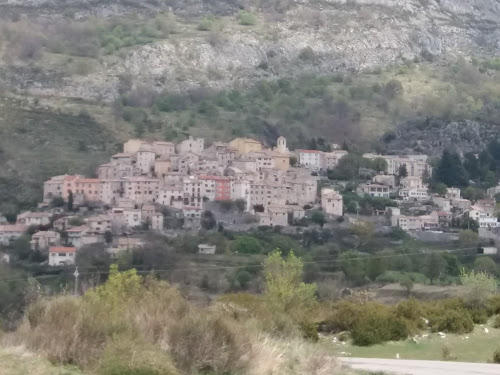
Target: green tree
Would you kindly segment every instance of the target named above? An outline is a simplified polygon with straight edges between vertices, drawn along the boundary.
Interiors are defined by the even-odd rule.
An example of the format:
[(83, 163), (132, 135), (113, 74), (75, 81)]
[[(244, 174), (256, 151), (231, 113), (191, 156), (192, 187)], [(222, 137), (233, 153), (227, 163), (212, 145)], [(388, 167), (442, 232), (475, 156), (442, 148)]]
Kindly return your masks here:
[(491, 257), (485, 256), (480, 256), (475, 259), (474, 264), (474, 268), (473, 266), (474, 271), (484, 273), (491, 275), (496, 275), (497, 273), (497, 266), (495, 262)]
[(68, 211), (72, 211), (73, 209), (74, 200), (73, 193), (70, 189), (68, 197), (67, 206)]
[(461, 230), (459, 233), (459, 242), (461, 247), (466, 248), (472, 248), (470, 249), (477, 247), (477, 246), (479, 242), (479, 237), (477, 233), (469, 229), (464, 229), (466, 230)]
[(323, 227), (326, 222), (325, 215), (323, 212), (319, 211), (314, 211), (311, 217), (312, 222), (316, 223), (317, 224), (321, 227)]
[(472, 271), (468, 272), (462, 269), (460, 280), (465, 289), (464, 296), (465, 301), (472, 307), (483, 308), (486, 304), (489, 298), (496, 293), (497, 286), (497, 282), (494, 276), (483, 272), (478, 272)]
[(468, 174), (470, 179), (475, 180), (479, 178), (480, 176), (480, 168), (479, 161), (475, 153), (469, 152), (464, 155), (464, 167)]
[(237, 236), (233, 244), (233, 248), (237, 253), (250, 254), (257, 254), (261, 252), (262, 246), (259, 240), (253, 237), (246, 235)]
[(110, 244), (113, 240), (113, 233), (111, 231), (107, 230), (104, 235), (105, 241), (106, 243)]
[(357, 236), (360, 240), (360, 246), (366, 246), (373, 242), (372, 241), (375, 235), (375, 226), (373, 222), (367, 221), (358, 221), (353, 223), (350, 228), (353, 234)]
[(443, 196), (446, 194), (447, 190), (447, 185), (441, 182), (435, 185), (434, 190), (438, 195)]
[(217, 223), (213, 213), (210, 211), (204, 211), (201, 216), (201, 218), (200, 223), (202, 228), (206, 230), (210, 230), (216, 227)]
[(497, 185), (498, 180), (494, 172), (492, 171), (488, 171), (485, 176), (484, 179), (484, 187), (487, 188), (493, 187)]
[(63, 207), (65, 204), (64, 199), (61, 197), (54, 197), (51, 202), (51, 207)]
[(458, 154), (454, 152), (450, 152), (449, 150), (444, 150), (441, 158), (435, 170), (435, 179), (437, 182), (441, 182), (449, 186), (453, 186), (462, 187), (467, 186), (468, 182), (468, 178), (467, 174)]
[(398, 173), (398, 177), (400, 178), (404, 178), (408, 176), (408, 172), (407, 169), (406, 164), (402, 164), (399, 168)]
[(339, 261), (340, 267), (346, 278), (352, 282), (356, 285), (361, 285), (365, 281), (366, 273), (366, 259), (363, 258), (362, 253), (357, 252), (353, 251), (347, 251), (339, 255)]
[(291, 156), (289, 160), (290, 166), (294, 167), (296, 166), (298, 161), (297, 157), (293, 156)]
[(300, 258), (296, 257), (293, 252), (289, 253), (286, 259), (282, 258), (281, 252), (276, 250), (267, 257), (264, 263), (265, 293), (265, 297), (272, 309), (286, 313), (294, 311), (301, 312), (314, 306), (316, 302), (316, 296), (317, 284), (307, 284), (302, 281), (303, 269), (303, 264)]
[(441, 253), (433, 252), (428, 256), (427, 261), (427, 275), (430, 279), (433, 284), (441, 277), (446, 267), (446, 263)]
[(387, 172), (388, 166), (387, 162), (385, 159), (377, 157), (378, 158), (376, 158), (372, 160), (372, 169), (379, 173), (383, 173)]

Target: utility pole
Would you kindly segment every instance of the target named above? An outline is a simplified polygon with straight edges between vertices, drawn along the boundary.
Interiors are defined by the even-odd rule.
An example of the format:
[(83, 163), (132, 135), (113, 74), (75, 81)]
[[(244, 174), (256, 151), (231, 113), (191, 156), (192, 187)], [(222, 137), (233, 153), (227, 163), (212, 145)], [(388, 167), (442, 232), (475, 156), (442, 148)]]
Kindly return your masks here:
[(73, 275), (74, 275), (75, 279), (75, 287), (74, 294), (77, 295), (78, 295), (78, 280), (79, 274), (78, 267), (76, 267), (76, 269)]

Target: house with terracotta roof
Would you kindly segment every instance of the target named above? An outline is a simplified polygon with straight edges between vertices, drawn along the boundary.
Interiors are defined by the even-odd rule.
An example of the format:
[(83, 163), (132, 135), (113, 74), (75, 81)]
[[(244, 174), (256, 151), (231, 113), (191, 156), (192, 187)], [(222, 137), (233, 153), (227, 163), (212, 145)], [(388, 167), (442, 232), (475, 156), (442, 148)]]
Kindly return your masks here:
[(67, 247), (55, 246), (49, 248), (49, 265), (54, 266), (71, 265), (75, 264), (76, 251), (76, 247)]
[(429, 215), (433, 217), (440, 227), (449, 227), (452, 219), (452, 215), (450, 212), (438, 211), (434, 211)]

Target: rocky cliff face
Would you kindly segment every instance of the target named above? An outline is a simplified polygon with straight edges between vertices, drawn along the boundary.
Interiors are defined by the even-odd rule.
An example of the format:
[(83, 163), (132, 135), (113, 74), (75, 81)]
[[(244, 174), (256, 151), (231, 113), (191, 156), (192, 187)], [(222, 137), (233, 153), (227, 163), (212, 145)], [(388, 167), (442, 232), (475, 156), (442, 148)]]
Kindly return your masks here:
[[(125, 1), (71, 0), (0, 0), (0, 14), (25, 13), (31, 16), (59, 18), (70, 10), (74, 19), (81, 19), (91, 15), (103, 17), (131, 12), (153, 12), (159, 9), (167, 9), (187, 17), (199, 16), (207, 12), (231, 16), (241, 8), (254, 9), (260, 18), (255, 26), (228, 25), (214, 42), (201, 33), (192, 33), (147, 45), (128, 48), (120, 57), (110, 56), (101, 58), (98, 69), (85, 76), (63, 76), (53, 80), (42, 78), (54, 72), (35, 73), (28, 67), (23, 67), (23, 76), (16, 75), (16, 68), (4, 66), (0, 74), (0, 81), (35, 94), (56, 95), (111, 102), (117, 97), (118, 75), (130, 73), (134, 80), (162, 90), (178, 91), (201, 85), (217, 88), (223, 88), (256, 79), (266, 79), (312, 73), (327, 74), (377, 68), (400, 63), (417, 57), (429, 59), (442, 54), (452, 52), (467, 55), (481, 54), (494, 55), (500, 53), (500, 3), (496, 0), (334, 0), (260, 1), (231, 0), (207, 1), (198, 0), (184, 1), (176, 0), (133, 2)], [(258, 2), (262, 8), (255, 8)]]

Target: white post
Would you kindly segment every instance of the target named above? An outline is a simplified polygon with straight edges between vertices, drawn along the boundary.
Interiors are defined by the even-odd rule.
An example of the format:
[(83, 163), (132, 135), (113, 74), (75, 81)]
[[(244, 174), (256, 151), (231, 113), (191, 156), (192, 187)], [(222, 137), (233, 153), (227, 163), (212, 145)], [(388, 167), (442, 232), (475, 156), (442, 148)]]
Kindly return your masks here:
[(74, 294), (77, 295), (78, 293), (78, 280), (79, 274), (78, 267), (76, 267), (76, 269), (74, 273), (75, 281), (75, 287)]

